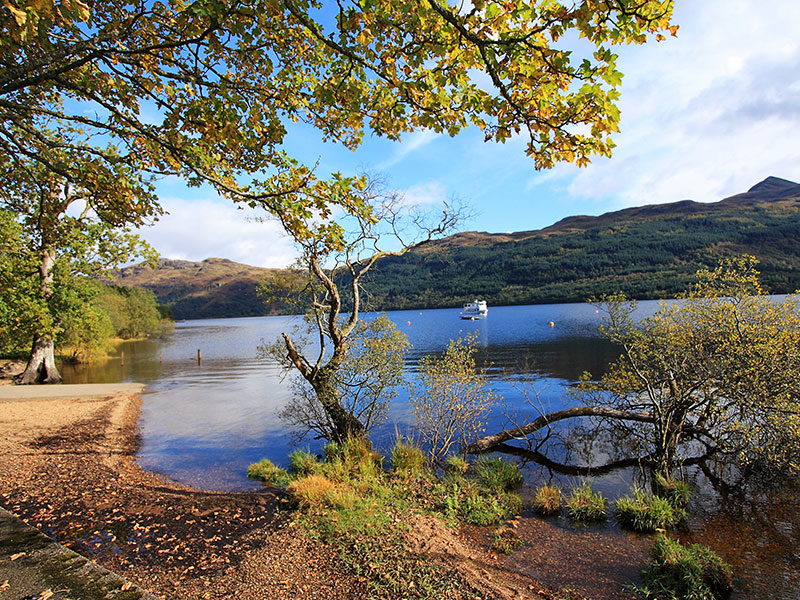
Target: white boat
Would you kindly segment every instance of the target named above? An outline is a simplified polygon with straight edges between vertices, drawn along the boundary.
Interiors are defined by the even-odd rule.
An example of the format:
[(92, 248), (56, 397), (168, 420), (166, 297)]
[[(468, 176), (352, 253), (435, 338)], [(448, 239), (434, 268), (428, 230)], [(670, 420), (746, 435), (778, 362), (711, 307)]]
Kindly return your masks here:
[(486, 301), (482, 301), (477, 299), (472, 302), (465, 304), (460, 315), (461, 319), (470, 320), (475, 320), (480, 319), (486, 316), (488, 312), (488, 307)]

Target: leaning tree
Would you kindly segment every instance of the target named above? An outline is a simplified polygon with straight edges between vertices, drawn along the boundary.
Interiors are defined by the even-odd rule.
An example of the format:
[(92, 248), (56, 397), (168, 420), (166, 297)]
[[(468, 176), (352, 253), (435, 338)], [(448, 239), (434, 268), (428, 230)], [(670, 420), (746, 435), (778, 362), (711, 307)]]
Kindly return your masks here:
[(292, 277), (282, 277), (266, 282), (265, 293), (292, 299), (304, 308), (312, 338), (284, 333), (280, 342), (264, 348), (287, 369), (296, 371), (304, 382), (295, 398), (282, 413), (290, 423), (334, 441), (363, 436), (385, 413), (386, 401), (394, 395), (393, 388), (402, 383), (403, 357), (407, 341), (388, 319), (380, 317), (366, 322), (362, 319), (364, 284), (369, 272), (381, 258), (406, 252), (410, 248), (451, 230), (466, 214), (454, 203), (444, 205), (441, 212), (421, 211), (375, 178), (365, 177), (356, 181), (348, 192), (356, 197), (352, 202), (371, 207), (368, 214), (343, 215), (334, 223), (312, 219), (303, 227), (307, 234), (295, 235), (295, 241), (301, 250), (299, 273)]

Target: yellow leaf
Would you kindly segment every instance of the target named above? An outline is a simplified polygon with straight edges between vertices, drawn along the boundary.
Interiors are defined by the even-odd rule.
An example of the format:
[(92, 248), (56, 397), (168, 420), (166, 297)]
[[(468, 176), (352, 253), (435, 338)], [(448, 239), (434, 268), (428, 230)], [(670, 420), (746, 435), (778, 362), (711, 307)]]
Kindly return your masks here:
[(24, 10), (20, 10), (7, 2), (3, 4), (13, 15), (17, 25), (21, 27), (24, 26), (27, 21), (27, 14)]

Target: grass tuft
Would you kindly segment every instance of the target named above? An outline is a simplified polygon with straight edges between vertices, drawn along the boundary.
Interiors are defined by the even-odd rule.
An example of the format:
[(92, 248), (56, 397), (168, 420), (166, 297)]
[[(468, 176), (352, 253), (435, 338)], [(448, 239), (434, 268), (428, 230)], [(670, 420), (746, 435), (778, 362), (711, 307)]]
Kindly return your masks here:
[(248, 478), (276, 485), (287, 485), (289, 482), (289, 475), (285, 470), (276, 466), (268, 459), (262, 459), (261, 461), (252, 464), (248, 467), (247, 474)]
[(313, 474), (318, 471), (320, 464), (316, 456), (312, 454), (308, 450), (298, 449), (289, 454), (289, 469), (290, 473), (297, 477)]
[(540, 515), (545, 516), (549, 516), (557, 514), (561, 511), (562, 499), (562, 494), (560, 488), (548, 485), (543, 485), (537, 489), (532, 502), (535, 511)]
[(681, 509), (677, 509), (666, 499), (643, 491), (637, 488), (633, 490), (632, 495), (616, 500), (616, 519), (621, 526), (639, 532), (651, 532), (672, 527), (685, 517), (685, 513)]
[(445, 473), (455, 476), (463, 476), (467, 474), (470, 465), (463, 457), (457, 456), (450, 456), (445, 460), (444, 465)]
[(332, 481), (322, 474), (312, 474), (297, 479), (289, 484), (287, 490), (292, 498), (300, 505), (306, 507), (318, 507), (328, 503), (330, 496), (336, 488), (336, 483)]
[(689, 484), (683, 480), (670, 478), (669, 479), (659, 473), (655, 477), (655, 486), (657, 495), (665, 499), (676, 509), (682, 510), (688, 506), (691, 492)]
[(409, 479), (417, 478), (425, 475), (427, 467), (427, 460), (422, 450), (414, 445), (398, 440), (392, 449), (391, 456), (392, 472), (402, 477)]
[(730, 567), (715, 553), (707, 547), (697, 544), (686, 547), (664, 535), (658, 535), (651, 552), (651, 561), (641, 574), (645, 587), (641, 591), (649, 596), (672, 599), (711, 600), (720, 600), (728, 597), (732, 589), (732, 572)]
[(566, 502), (568, 517), (574, 521), (586, 523), (605, 520), (607, 517), (607, 510), (606, 501), (600, 492), (594, 492), (588, 482), (584, 482), (581, 486), (574, 488)]
[(484, 490), (497, 493), (510, 492), (517, 490), (522, 486), (523, 478), (518, 466), (514, 463), (503, 462), (499, 457), (492, 457), (482, 456), (474, 463), (474, 478), (477, 484)]

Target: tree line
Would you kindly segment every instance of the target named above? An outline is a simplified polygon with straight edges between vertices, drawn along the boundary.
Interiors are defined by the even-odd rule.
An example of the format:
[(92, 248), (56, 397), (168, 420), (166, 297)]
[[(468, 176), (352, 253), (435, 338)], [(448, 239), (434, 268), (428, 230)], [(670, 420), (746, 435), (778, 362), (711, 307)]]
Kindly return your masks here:
[(83, 275), (69, 273), (69, 262), (65, 261), (55, 270), (53, 282), (54, 293), (47, 298), (39, 294), (38, 275), (35, 263), (36, 257), (26, 251), (19, 224), (7, 213), (0, 212), (1, 225), (0, 232), (0, 356), (27, 358), (36, 332), (46, 328), (52, 332), (56, 354), (65, 360), (85, 362), (102, 357), (112, 348), (114, 339), (130, 339), (153, 335), (167, 327), (172, 317), (170, 310), (157, 302), (154, 293), (145, 289), (120, 287)]

